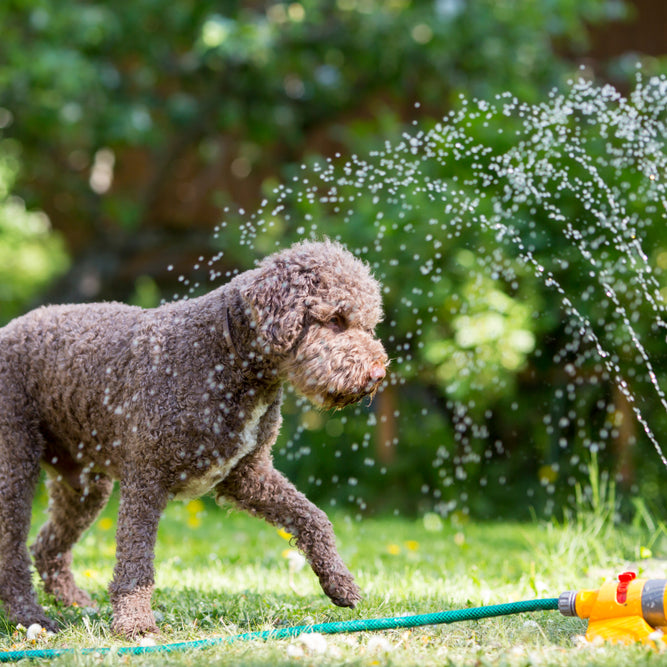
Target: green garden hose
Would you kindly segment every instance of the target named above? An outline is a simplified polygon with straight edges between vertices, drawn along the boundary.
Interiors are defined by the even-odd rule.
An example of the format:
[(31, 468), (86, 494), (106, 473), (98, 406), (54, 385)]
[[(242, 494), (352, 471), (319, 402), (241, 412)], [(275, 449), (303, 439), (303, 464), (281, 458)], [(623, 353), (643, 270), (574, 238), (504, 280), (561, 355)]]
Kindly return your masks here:
[(280, 628), (271, 630), (252, 632), (231, 636), (151, 646), (131, 646), (114, 649), (106, 647), (100, 648), (62, 648), (13, 651), (0, 652), (0, 662), (13, 662), (25, 659), (45, 659), (74, 654), (81, 655), (133, 655), (182, 651), (202, 649), (241, 641), (283, 639), (290, 638), (309, 633), (334, 634), (419, 627), (429, 625), (443, 624), (537, 611), (558, 610), (558, 598), (548, 598), (472, 608), (390, 618), (364, 619)]

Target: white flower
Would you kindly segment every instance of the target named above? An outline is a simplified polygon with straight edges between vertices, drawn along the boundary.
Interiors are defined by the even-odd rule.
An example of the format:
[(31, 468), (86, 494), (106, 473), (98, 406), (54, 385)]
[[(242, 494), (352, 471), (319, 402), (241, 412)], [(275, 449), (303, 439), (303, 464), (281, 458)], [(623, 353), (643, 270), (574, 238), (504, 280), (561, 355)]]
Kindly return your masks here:
[(41, 625), (37, 623), (32, 623), (27, 629), (26, 634), (26, 638), (30, 641), (36, 641), (41, 635), (46, 635), (46, 631)]
[(663, 631), (659, 628), (657, 628), (650, 634), (649, 634), (647, 638), (652, 641), (664, 641), (664, 635)]
[(393, 650), (393, 646), (385, 637), (377, 635), (370, 638), (367, 644), (367, 651), (370, 653), (388, 653)]
[(141, 647), (147, 647), (156, 646), (156, 642), (154, 638), (148, 635), (147, 636), (143, 636), (137, 644)]
[(328, 650), (328, 643), (324, 635), (317, 633), (304, 633), (298, 637), (297, 641), (302, 644), (309, 653), (316, 654), (325, 654)]
[(306, 559), (299, 551), (292, 549), (285, 552), (285, 557), (288, 562), (288, 567), (290, 572), (297, 572), (301, 571), (304, 567), (306, 563)]
[(296, 659), (303, 657), (305, 654), (304, 648), (302, 646), (294, 644), (289, 644), (286, 649), (286, 653), (289, 658)]

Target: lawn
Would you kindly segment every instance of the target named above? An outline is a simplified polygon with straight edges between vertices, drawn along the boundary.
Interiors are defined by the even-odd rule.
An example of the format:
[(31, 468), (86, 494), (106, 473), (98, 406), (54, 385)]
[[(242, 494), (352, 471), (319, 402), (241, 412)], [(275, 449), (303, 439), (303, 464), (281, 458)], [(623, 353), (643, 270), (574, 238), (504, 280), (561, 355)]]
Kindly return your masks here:
[[(218, 508), (207, 502), (195, 501), (187, 504), (171, 503), (160, 526), (156, 557), (157, 578), (154, 605), (163, 643), (233, 635), (249, 631), (340, 620), (415, 614), (535, 598), (556, 597), (565, 590), (594, 587), (631, 565), (647, 577), (666, 577), (667, 563), (657, 558), (667, 550), (665, 530), (647, 517), (640, 526), (612, 527), (606, 512), (584, 512), (570, 522), (478, 523), (462, 519), (442, 520), (433, 514), (417, 519), (394, 517), (354, 521), (343, 515), (333, 515), (341, 553), (362, 586), (365, 600), (353, 611), (334, 608), (320, 590), (313, 574), (290, 556), (288, 537), (260, 520)], [(667, 665), (667, 655), (638, 646), (629, 648), (585, 645), (580, 639), (586, 624), (551, 611), (478, 621), (414, 629), (283, 640), (239, 642), (198, 651), (138, 656), (65, 656), (47, 662), (52, 665), (132, 664), (137, 665), (519, 665)], [(51, 599), (41, 598), (64, 628), (59, 635), (31, 642), (0, 618), (0, 649), (119, 646), (126, 645), (109, 634), (110, 610), (106, 589), (113, 567), (116, 503), (112, 503), (74, 552), (77, 580), (94, 595), (99, 604), (98, 611), (57, 608)], [(42, 505), (34, 518), (37, 526), (43, 518)]]

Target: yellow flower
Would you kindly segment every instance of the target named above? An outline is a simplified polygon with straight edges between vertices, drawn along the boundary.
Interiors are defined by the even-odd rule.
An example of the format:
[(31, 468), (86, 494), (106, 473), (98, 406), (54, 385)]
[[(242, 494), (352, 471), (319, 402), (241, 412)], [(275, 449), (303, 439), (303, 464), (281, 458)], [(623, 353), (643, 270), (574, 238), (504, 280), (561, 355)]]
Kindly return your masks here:
[(401, 547), (395, 544), (389, 544), (387, 547), (387, 551), (392, 555), (399, 555), (401, 551)]
[(197, 528), (201, 526), (202, 522), (201, 515), (204, 511), (205, 507), (203, 502), (199, 499), (193, 499), (186, 504), (186, 511), (188, 512), (187, 525), (191, 528)]
[(417, 541), (413, 540), (409, 540), (405, 542), (404, 543), (405, 547), (410, 551), (417, 551), (419, 547), (419, 543)]
[(282, 528), (278, 530), (278, 535), (287, 541), (291, 540), (293, 536), (292, 534), (287, 531), (283, 528)]
[(558, 471), (554, 466), (550, 465), (544, 465), (539, 468), (538, 472), (538, 476), (542, 484), (547, 484), (554, 483), (558, 476)]
[(647, 559), (652, 557), (653, 555), (651, 549), (647, 547), (641, 546), (640, 549), (640, 558), (643, 559)]
[(186, 506), (186, 510), (191, 514), (196, 514), (200, 513), (204, 511), (204, 503), (199, 499), (194, 499), (189, 501)]
[(113, 526), (113, 520), (107, 517), (105, 517), (99, 520), (99, 528), (104, 531), (106, 531), (110, 530)]

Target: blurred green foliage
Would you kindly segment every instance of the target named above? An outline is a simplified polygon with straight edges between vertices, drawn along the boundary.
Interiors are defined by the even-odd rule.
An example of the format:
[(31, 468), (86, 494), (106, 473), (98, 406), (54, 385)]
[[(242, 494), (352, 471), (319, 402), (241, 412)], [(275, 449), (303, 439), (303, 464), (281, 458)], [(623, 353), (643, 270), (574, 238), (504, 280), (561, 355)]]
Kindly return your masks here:
[[(340, 238), (370, 261), (385, 284), (387, 318), (381, 329), (396, 371), (383, 405), (327, 416), (288, 404), (289, 435), (279, 445), (279, 464), (316, 498), (368, 509), (401, 508), (522, 514), (573, 499), (591, 447), (604, 449), (602, 463), (620, 474), (625, 454), (614, 451), (622, 418), (611, 380), (589, 359), (579, 359), (575, 374), (566, 371), (575, 324), (554, 294), (509, 245), (499, 245), (494, 231), (475, 224), (465, 207), (491, 218), (490, 201), (507, 187), (517, 204), (507, 208), (514, 230), (573, 296), (589, 295), (579, 305), (611, 341), (616, 324), (580, 257), (538, 201), (522, 196), (516, 178), (490, 179), (488, 198), (480, 202), (478, 160), (473, 148), (483, 144), (493, 156), (512, 155), (512, 147), (529, 141), (517, 118), (495, 117), (490, 124), (465, 113), (467, 99), (491, 100), (504, 91), (530, 103), (544, 102), (552, 86), (562, 86), (573, 69), (571, 55), (585, 52), (589, 26), (625, 16), (621, 0), (310, 0), (282, 2), (117, 0), (114, 5), (74, 0), (8, 0), (0, 5), (0, 259), (0, 310), (0, 324), (30, 305), (35, 294), (68, 266), (62, 239), (66, 238), (71, 261), (105, 265), (96, 254), (101, 247), (122, 265), (129, 249), (144, 248), (159, 230), (210, 228), (212, 207), (219, 222), (223, 205), (237, 203), (250, 210), (300, 187), (321, 162), (317, 153), (370, 156), (382, 174), (379, 153), (386, 142), (398, 146), (405, 130), (427, 132), (449, 108), (465, 110), (459, 121), (469, 141), (464, 147), (443, 146), (457, 158), (432, 165), (423, 177), (449, 186), (454, 204), (445, 210), (425, 192), (405, 208), (406, 187), (381, 200), (350, 185), (339, 190), (351, 199), (343, 206), (286, 195), (287, 209), (254, 233), (244, 226), (247, 216), (228, 213), (215, 242), (224, 252), (222, 273), (251, 266), (253, 259), (312, 231)], [(622, 182), (629, 214), (646, 222), (641, 238), (667, 266), (653, 200), (627, 192), (648, 192), (635, 163), (608, 167), (605, 183)], [(156, 283), (138, 263), (130, 282), (105, 273), (97, 298), (122, 298), (147, 307), (160, 300)], [(654, 455), (634, 431), (623, 436), (649, 502), (663, 503)], [(577, 191), (564, 192), (558, 209), (584, 230), (592, 214)], [(589, 126), (581, 143), (595, 164), (618, 139)], [(573, 177), (588, 178), (583, 156), (569, 156), (559, 164)], [(642, 407), (659, 429), (666, 417), (647, 396)], [(182, 283), (194, 293), (208, 285), (204, 268)], [(627, 280), (612, 258), (612, 285)], [(539, 187), (552, 193), (559, 185), (547, 179)], [(621, 343), (626, 369), (634, 359)]]
[[(231, 161), (240, 176), (263, 167), (273, 170), (308, 151), (312, 132), (321, 131), (352, 152), (373, 145), (401, 122), (399, 116), (415, 102), (438, 111), (448, 109), (460, 91), (484, 97), (506, 89), (531, 102), (562, 78), (569, 65), (555, 51), (554, 43), (575, 51), (585, 46), (588, 25), (622, 15), (624, 5), (618, 0), (553, 0), (549, 2), (480, 0), (309, 0), (280, 3), (203, 0), (195, 3), (179, 0), (166, 4), (152, 0), (120, 0), (112, 4), (71, 0), (7, 0), (0, 9), (3, 38), (0, 47), (0, 107), (3, 111), (2, 133), (20, 141), (24, 174), (18, 189), (29, 205), (48, 209), (100, 234), (109, 226), (139, 228), (154, 216), (154, 190), (184, 151), (195, 150), (202, 165), (220, 157), (219, 136), (235, 137)], [(90, 175), (100, 148), (115, 150), (122, 162), (124, 149), (142, 149), (150, 174), (139, 192), (131, 187), (92, 191)], [(221, 198), (234, 199), (234, 182), (221, 185)], [(379, 123), (354, 119), (371, 111)]]
[(15, 145), (9, 141), (0, 141), (0, 324), (22, 313), (28, 303), (56, 277), (67, 269), (68, 259), (62, 238), (52, 230), (47, 216), (43, 212), (27, 210), (24, 202), (18, 197), (11, 194), (18, 174), (19, 164)]

